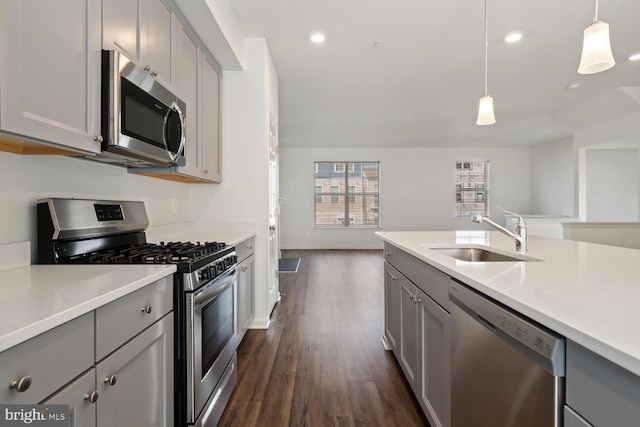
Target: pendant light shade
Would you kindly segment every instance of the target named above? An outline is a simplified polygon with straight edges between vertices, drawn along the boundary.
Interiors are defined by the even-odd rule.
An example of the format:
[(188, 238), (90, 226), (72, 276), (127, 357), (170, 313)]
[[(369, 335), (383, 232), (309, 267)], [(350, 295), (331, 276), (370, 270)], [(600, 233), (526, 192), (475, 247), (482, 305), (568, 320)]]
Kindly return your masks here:
[(493, 105), (493, 99), (490, 95), (486, 95), (479, 99), (479, 104), (478, 115), (476, 123), (478, 125), (490, 125), (496, 123)]
[(613, 67), (615, 64), (611, 48), (609, 33), (609, 25), (598, 20), (598, 2), (595, 0), (595, 10), (593, 23), (585, 29), (582, 53), (578, 71), (581, 74), (591, 74), (601, 72)]
[(478, 125), (490, 125), (496, 123), (493, 105), (493, 98), (488, 95), (488, 30), (487, 7), (487, 0), (484, 1), (485, 22), (485, 72), (484, 76), (485, 90), (485, 95), (481, 98), (479, 102), (478, 115), (476, 123)]

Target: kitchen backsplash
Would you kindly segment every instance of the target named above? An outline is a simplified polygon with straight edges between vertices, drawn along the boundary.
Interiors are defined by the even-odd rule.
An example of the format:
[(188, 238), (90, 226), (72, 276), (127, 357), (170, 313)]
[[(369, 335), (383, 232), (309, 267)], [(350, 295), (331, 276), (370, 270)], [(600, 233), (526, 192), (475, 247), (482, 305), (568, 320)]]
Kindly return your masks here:
[(0, 152), (0, 192), (2, 200), (0, 207), (0, 219), (3, 225), (0, 229), (0, 244), (13, 242), (30, 241), (32, 255), (36, 250), (36, 225), (35, 206), (38, 199), (49, 197), (134, 200), (144, 200), (151, 226), (185, 222), (189, 221), (189, 190), (186, 184), (156, 179), (130, 174), (123, 168), (78, 159), (59, 156), (36, 156), (18, 155)]

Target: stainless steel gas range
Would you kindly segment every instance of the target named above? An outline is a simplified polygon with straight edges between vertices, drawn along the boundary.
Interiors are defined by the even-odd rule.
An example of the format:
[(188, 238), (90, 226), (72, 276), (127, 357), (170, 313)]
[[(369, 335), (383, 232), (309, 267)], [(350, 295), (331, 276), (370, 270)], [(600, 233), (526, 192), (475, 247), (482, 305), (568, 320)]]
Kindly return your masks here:
[(37, 208), (39, 263), (58, 264), (108, 264), (175, 263), (178, 271), (174, 276), (175, 360), (175, 426), (211, 427), (217, 424), (236, 384), (236, 340), (234, 304), (237, 282), (235, 249), (219, 242), (174, 242), (155, 244), (146, 242), (145, 230), (149, 225), (144, 203), (136, 201), (107, 201), (51, 198), (38, 201)]

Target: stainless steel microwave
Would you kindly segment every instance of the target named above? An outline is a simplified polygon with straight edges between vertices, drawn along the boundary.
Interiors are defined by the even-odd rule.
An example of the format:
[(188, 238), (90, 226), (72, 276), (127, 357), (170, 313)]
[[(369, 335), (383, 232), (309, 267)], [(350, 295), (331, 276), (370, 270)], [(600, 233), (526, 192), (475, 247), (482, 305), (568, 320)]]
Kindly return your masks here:
[(102, 57), (102, 76), (101, 135), (102, 153), (93, 160), (134, 167), (184, 165), (186, 104), (155, 79), (155, 75), (147, 68), (136, 65), (119, 52), (104, 50)]

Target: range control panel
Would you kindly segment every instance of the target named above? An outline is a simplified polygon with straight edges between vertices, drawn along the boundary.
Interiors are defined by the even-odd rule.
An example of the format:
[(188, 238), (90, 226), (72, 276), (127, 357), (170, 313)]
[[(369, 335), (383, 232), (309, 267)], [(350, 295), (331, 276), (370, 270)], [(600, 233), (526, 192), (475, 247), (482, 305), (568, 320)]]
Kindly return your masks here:
[(117, 220), (122, 221), (125, 219), (122, 207), (120, 204), (94, 204), (94, 207), (98, 221), (115, 221)]

